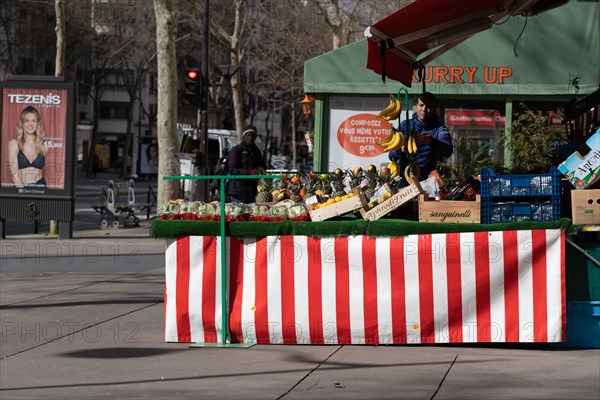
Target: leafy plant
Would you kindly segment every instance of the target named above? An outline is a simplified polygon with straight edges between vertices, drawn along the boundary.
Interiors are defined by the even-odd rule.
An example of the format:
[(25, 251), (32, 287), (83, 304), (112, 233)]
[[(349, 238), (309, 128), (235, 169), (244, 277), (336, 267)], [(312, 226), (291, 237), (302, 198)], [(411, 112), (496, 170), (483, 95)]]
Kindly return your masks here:
[[(489, 152), (489, 144), (486, 143), (482, 145), (473, 139), (471, 132), (472, 125), (468, 125), (466, 132), (462, 135), (458, 136), (454, 134), (452, 136), (454, 151), (454, 163), (442, 162), (438, 163), (438, 169), (444, 177), (453, 179), (462, 180), (472, 175), (478, 175), (481, 168), (491, 168), (497, 173), (506, 173), (506, 169), (503, 164), (503, 160), (496, 160), (490, 157)], [(502, 148), (502, 137), (496, 148)]]
[(506, 143), (511, 155), (511, 173), (517, 174), (524, 173), (546, 173), (550, 166), (554, 164), (555, 151), (556, 147), (567, 143), (564, 131), (550, 128), (551, 122), (551, 117), (534, 114), (525, 104), (521, 104), (519, 112), (513, 117), (513, 123), (509, 135), (505, 135)]

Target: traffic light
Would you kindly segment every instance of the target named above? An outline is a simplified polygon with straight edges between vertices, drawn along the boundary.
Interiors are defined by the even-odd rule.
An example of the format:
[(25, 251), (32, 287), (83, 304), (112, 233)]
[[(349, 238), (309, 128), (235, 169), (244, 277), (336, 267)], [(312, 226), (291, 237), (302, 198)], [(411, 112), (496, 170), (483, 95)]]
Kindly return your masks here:
[(201, 104), (202, 82), (202, 77), (199, 68), (188, 68), (185, 72), (184, 95), (185, 100), (189, 103), (196, 106)]

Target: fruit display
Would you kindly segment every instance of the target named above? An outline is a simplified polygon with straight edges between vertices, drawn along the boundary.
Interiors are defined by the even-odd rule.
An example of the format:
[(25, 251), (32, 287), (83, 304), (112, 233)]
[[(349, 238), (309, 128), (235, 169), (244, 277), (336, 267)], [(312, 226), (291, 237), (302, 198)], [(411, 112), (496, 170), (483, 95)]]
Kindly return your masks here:
[[(299, 221), (305, 221), (309, 219), (309, 213), (305, 203), (298, 203), (288, 199), (277, 203), (255, 203), (251, 204), (231, 203), (226, 203), (224, 209), (226, 222), (249, 221), (275, 222), (284, 220)], [(220, 221), (220, 202), (205, 203), (197, 201), (193, 202), (188, 202), (181, 199), (173, 200), (168, 202), (159, 209), (158, 215), (163, 220), (215, 221)]]
[(388, 106), (377, 114), (376, 115), (377, 118), (383, 118), (387, 121), (394, 120), (398, 118), (402, 109), (402, 102), (393, 95), (390, 95), (390, 101)]
[(248, 209), (249, 217), (251, 221), (258, 221), (263, 222), (268, 221), (269, 211), (270, 208), (268, 204), (264, 203), (258, 204), (249, 204)]
[[(249, 209), (247, 205), (238, 203), (225, 203), (225, 222), (240, 221), (249, 221), (250, 217)], [(220, 208), (217, 203), (215, 208), (219, 211), (215, 212), (213, 220), (216, 221), (221, 221)]]
[(394, 194), (393, 190), (388, 184), (384, 184), (376, 191), (370, 199), (368, 203), (368, 208), (372, 208), (379, 204), (380, 204), (392, 197)]
[(181, 219), (179, 215), (180, 211), (180, 207), (184, 200), (179, 200), (172, 200), (166, 203), (158, 209), (157, 213), (162, 220), (170, 220)]
[(409, 155), (413, 155), (417, 153), (418, 149), (418, 145), (415, 137), (416, 133), (414, 130), (413, 130), (406, 141), (406, 150)]
[[(398, 162), (392, 161), (386, 166), (382, 166), (379, 170), (375, 165), (370, 165), (365, 169), (358, 167), (346, 169), (336, 168), (333, 172), (309, 173), (295, 172), (278, 176), (271, 179), (267, 178), (260, 179), (257, 184), (258, 193), (253, 204), (226, 203), (225, 208), (226, 221), (254, 221), (273, 222), (285, 220), (298, 221), (310, 221), (310, 212), (322, 209), (334, 204), (346, 204), (341, 202), (356, 197), (358, 192), (367, 201), (379, 204), (389, 198), (391, 193), (398, 187), (402, 176)], [(217, 201), (209, 203), (186, 201), (180, 199), (169, 201), (160, 208), (158, 214), (162, 220), (220, 221), (220, 203)], [(352, 189), (359, 189), (356, 193)]]
[(404, 176), (407, 182), (410, 182), (412, 177), (419, 179), (421, 170), (420, 166), (415, 162), (410, 162), (405, 168), (404, 172)]
[(342, 201), (351, 198), (355, 196), (355, 194), (351, 192), (343, 196), (337, 197), (331, 197), (321, 202), (316, 202), (316, 203), (312, 205), (312, 210), (316, 210)]
[(393, 150), (401, 150), (405, 143), (405, 139), (403, 133), (399, 131), (392, 127), (389, 133), (387, 138), (383, 140), (376, 143), (379, 146), (384, 149), (384, 153)]
[(269, 213), (269, 221), (273, 222), (285, 220), (298, 221), (306, 221), (309, 219), (309, 215), (308, 210), (304, 204), (300, 204), (295, 202), (291, 200), (285, 200), (275, 204), (270, 208)]

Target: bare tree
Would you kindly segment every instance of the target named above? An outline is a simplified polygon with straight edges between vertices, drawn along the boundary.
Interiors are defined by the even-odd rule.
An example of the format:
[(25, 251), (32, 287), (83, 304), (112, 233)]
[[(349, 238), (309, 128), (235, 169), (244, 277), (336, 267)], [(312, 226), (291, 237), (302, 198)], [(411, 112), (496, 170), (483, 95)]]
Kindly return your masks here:
[[(66, 55), (66, 32), (65, 23), (64, 4), (63, 0), (55, 0), (55, 10), (56, 20), (55, 24), (56, 42), (55, 72), (56, 77), (64, 76), (64, 71)], [(57, 220), (50, 220), (49, 233), (51, 235), (57, 235), (59, 232)]]
[[(84, 166), (87, 178), (93, 176), (94, 144), (98, 142), (98, 126), (102, 97), (108, 86), (108, 78), (120, 72), (119, 67), (124, 56), (123, 41), (119, 39), (118, 32), (111, 28), (113, 22), (120, 14), (115, 2), (98, 4), (82, 3), (76, 0), (63, 0), (68, 1), (67, 14), (67, 28), (70, 39), (67, 48), (67, 66), (77, 71), (75, 75), (79, 81), (79, 98), (88, 98), (92, 105), (92, 115), (88, 118), (92, 123), (90, 145), (84, 158)], [(122, 24), (115, 27), (122, 30), (126, 25)]]
[(121, 165), (121, 177), (130, 176), (134, 170), (130, 154), (136, 154), (137, 149), (133, 149), (134, 141), (133, 123), (134, 119), (134, 106), (137, 101), (141, 109), (148, 116), (141, 90), (149, 71), (153, 70), (156, 62), (155, 39), (150, 35), (139, 34), (137, 28), (142, 27), (150, 31), (154, 30), (155, 19), (150, 9), (141, 9), (133, 3), (125, 3), (113, 0), (110, 16), (108, 23), (110, 35), (109, 40), (113, 49), (112, 54), (115, 61), (115, 69), (122, 79), (123, 87), (127, 92), (128, 104), (127, 127), (126, 127), (123, 157)]
[[(234, 9), (233, 14), (233, 24), (224, 24), (227, 19), (223, 19), (216, 17), (211, 19), (211, 26), (213, 33), (219, 42), (228, 49), (230, 56), (230, 62), (232, 70), (239, 70), (242, 64), (245, 54), (245, 50), (247, 43), (247, 38), (245, 35), (245, 29), (247, 6), (247, 0), (233, 0), (233, 5)], [(243, 95), (241, 74), (237, 73), (230, 76), (230, 82), (235, 120), (236, 129), (240, 138), (243, 130), (245, 118), (244, 112)], [(227, 28), (231, 28), (231, 33), (228, 32)], [(228, 16), (228, 14), (221, 14), (221, 16)]]
[(64, 7), (64, 0), (55, 0), (55, 6), (56, 24), (55, 28), (56, 36), (56, 46), (55, 69), (55, 76), (65, 76), (66, 45), (67, 40), (66, 35), (66, 27)]
[(396, 11), (415, 1), (416, 0), (390, 0), (386, 1), (376, 0), (357, 0), (340, 2), (340, 0), (311, 0), (320, 10), (323, 16), (325, 23), (329, 26), (332, 36), (332, 48), (336, 49), (352, 42), (364, 38), (363, 33), (365, 28)]
[[(172, 117), (177, 115), (177, 69), (175, 45), (177, 29), (177, 23), (174, 12), (172, 0), (153, 0), (156, 19), (156, 32), (158, 75), (158, 105), (157, 128), (158, 143), (161, 150), (159, 160), (159, 176), (179, 176), (181, 172), (179, 156), (179, 139), (177, 129), (177, 119)], [(167, 181), (160, 179), (158, 183), (158, 203), (163, 204), (169, 200), (181, 197), (180, 183), (176, 181)]]
[(256, 16), (253, 16), (251, 53), (253, 57), (247, 61), (253, 75), (253, 81), (248, 86), (249, 91), (261, 98), (263, 103), (280, 107), (286, 117), (282, 126), (284, 138), (289, 135), (292, 146), (292, 165), (296, 168), (297, 141), (298, 137), (297, 128), (301, 115), (298, 103), (302, 98), (304, 61), (326, 51), (328, 46), (323, 42), (322, 37), (327, 34), (327, 28), (315, 17), (319, 11), (313, 6), (299, 2), (287, 3), (274, 0), (260, 2), (256, 7)]
[(347, 33), (349, 29), (350, 16), (341, 14), (340, 9), (339, 0), (329, 0), (325, 1), (317, 0), (312, 0), (320, 9), (325, 17), (325, 20), (330, 27), (332, 32), (332, 45), (334, 50), (346, 44), (347, 37)]

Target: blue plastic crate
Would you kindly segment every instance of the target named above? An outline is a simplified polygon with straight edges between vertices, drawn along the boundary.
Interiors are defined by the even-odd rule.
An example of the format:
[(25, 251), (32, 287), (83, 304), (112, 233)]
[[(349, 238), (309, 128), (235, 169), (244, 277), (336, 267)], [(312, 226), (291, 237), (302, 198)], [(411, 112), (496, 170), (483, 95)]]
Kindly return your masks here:
[(491, 168), (482, 168), (480, 172), (481, 180), (481, 193), (482, 199), (499, 199), (521, 201), (525, 199), (534, 199), (551, 197), (555, 196), (560, 198), (562, 186), (561, 182), (562, 176), (557, 167), (552, 166), (548, 174), (497, 175), (496, 176)]
[(559, 220), (561, 218), (560, 197), (544, 202), (513, 202), (501, 203), (482, 198), (481, 211), (481, 223), (486, 224), (518, 222), (550, 222)]
[(566, 341), (560, 344), (561, 347), (584, 348), (600, 348), (600, 301), (567, 301), (567, 317), (566, 322), (567, 326), (566, 333)]

